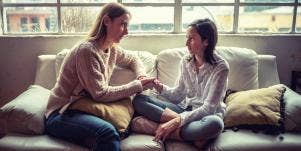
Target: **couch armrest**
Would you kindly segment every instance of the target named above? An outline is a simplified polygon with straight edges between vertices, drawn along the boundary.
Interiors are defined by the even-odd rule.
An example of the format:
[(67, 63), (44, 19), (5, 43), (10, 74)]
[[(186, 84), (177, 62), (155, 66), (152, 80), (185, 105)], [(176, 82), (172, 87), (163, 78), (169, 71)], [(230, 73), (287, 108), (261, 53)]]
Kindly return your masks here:
[(280, 83), (279, 78), (278, 72), (277, 69), (276, 56), (270, 55), (259, 55), (257, 56), (258, 60), (258, 76), (259, 88), (262, 88), (274, 85)]
[(37, 64), (37, 68), (36, 73), (34, 84), (42, 86), (45, 88), (49, 89), (53, 88), (54, 85), (56, 81), (55, 70), (55, 60), (56, 56), (54, 55), (42, 55), (38, 56)]

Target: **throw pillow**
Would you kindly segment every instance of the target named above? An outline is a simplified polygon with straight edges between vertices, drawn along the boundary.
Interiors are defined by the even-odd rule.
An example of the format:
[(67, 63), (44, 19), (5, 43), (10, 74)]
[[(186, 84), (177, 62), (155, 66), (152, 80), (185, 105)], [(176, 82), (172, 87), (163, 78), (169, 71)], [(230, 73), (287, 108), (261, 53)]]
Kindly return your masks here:
[(125, 98), (115, 102), (106, 103), (102, 103), (96, 102), (89, 98), (82, 98), (74, 103), (68, 108), (73, 109), (75, 109), (88, 113), (92, 114), (101, 118), (109, 122), (113, 125), (118, 129), (120, 133), (126, 133), (131, 119), (133, 115), (134, 111), (132, 104), (132, 102), (130, 98)]
[(301, 95), (297, 93), (290, 89), (291, 88), (286, 87), (286, 92), (284, 93), (284, 97), (283, 97), (285, 105), (285, 120), (284, 122), (285, 130), (290, 131), (296, 131), (301, 132)]
[(262, 125), (265, 126), (274, 126), (278, 128), (283, 128), (283, 122), (282, 124), (284, 114), (283, 113), (284, 108), (284, 104), (282, 100), (283, 94), (286, 88), (281, 85), (276, 85), (266, 88), (258, 89), (238, 92), (230, 94), (226, 99), (227, 106), (226, 111), (224, 122), (225, 122), (225, 127), (246, 126), (251, 126), (249, 125), (258, 126)]
[(2, 107), (1, 106), (0, 113), (0, 133), (5, 134), (11, 132), (21, 133), (26, 134), (42, 134), (44, 129), (44, 115), (50, 93), (49, 90), (37, 85), (31, 85), (28, 89), (13, 100), (8, 103)]

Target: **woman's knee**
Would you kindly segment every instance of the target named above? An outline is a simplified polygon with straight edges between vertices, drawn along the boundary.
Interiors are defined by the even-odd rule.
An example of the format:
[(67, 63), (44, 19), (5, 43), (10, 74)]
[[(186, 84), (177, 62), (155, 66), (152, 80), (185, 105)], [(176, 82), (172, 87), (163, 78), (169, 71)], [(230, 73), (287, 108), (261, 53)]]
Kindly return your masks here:
[(222, 119), (218, 116), (214, 115), (210, 115), (210, 116), (205, 117), (209, 124), (209, 127), (213, 129), (218, 133), (222, 131), (224, 127), (224, 123)]
[(96, 139), (99, 141), (117, 141), (115, 140), (119, 141), (120, 139), (119, 133), (118, 132), (114, 126), (109, 123), (108, 124), (99, 128), (98, 129), (96, 132)]
[(149, 96), (148, 96), (141, 94), (137, 94), (133, 100), (133, 103), (132, 101), (134, 108), (137, 108), (142, 107), (140, 106), (146, 102), (147, 99), (148, 101)]

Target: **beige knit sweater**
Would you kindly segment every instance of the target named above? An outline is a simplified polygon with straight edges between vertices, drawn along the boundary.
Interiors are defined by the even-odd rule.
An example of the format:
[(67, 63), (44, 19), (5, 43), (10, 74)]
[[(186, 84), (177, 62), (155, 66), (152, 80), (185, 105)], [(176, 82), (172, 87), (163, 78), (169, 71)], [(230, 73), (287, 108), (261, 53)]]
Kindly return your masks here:
[(55, 85), (50, 94), (46, 111), (46, 118), (55, 110), (60, 109), (60, 113), (63, 113), (68, 107), (72, 103), (82, 97), (89, 97), (98, 102), (112, 102), (124, 97), (132, 95), (138, 92), (142, 92), (143, 90), (140, 80), (135, 80), (127, 84), (118, 86), (110, 86), (109, 83), (115, 65), (129, 66), (137, 75), (146, 75), (142, 63), (136, 55), (126, 53), (126, 51), (118, 47), (114, 47), (105, 52), (100, 50), (96, 42), (90, 41), (86, 41), (73, 48), (66, 56), (63, 61), (59, 76)]

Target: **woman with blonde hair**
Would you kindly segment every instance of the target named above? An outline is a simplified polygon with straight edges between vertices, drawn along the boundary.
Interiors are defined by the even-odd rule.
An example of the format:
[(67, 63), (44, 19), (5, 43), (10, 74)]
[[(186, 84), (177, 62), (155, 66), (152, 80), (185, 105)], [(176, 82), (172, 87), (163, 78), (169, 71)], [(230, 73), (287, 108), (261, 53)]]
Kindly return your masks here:
[[(131, 16), (128, 10), (122, 5), (118, 3), (109, 3), (104, 6), (97, 17), (95, 24), (88, 36), (86, 40), (77, 45), (68, 53), (64, 59), (57, 82), (51, 92), (45, 115), (45, 129), (46, 133), (52, 136), (66, 140), (80, 145), (89, 147), (93, 150), (114, 151), (120, 151), (120, 137), (115, 127), (110, 123), (96, 116), (77, 110), (69, 109), (71, 104), (84, 97), (88, 97), (92, 99), (96, 102), (113, 102), (123, 98), (143, 91), (143, 85), (154, 79), (146, 78), (142, 63), (137, 57), (128, 53), (116, 45), (124, 36), (128, 34), (128, 24)], [(126, 65), (133, 69), (138, 76), (138, 79), (123, 85), (117, 86), (110, 86), (109, 82), (113, 69), (115, 65)]]

